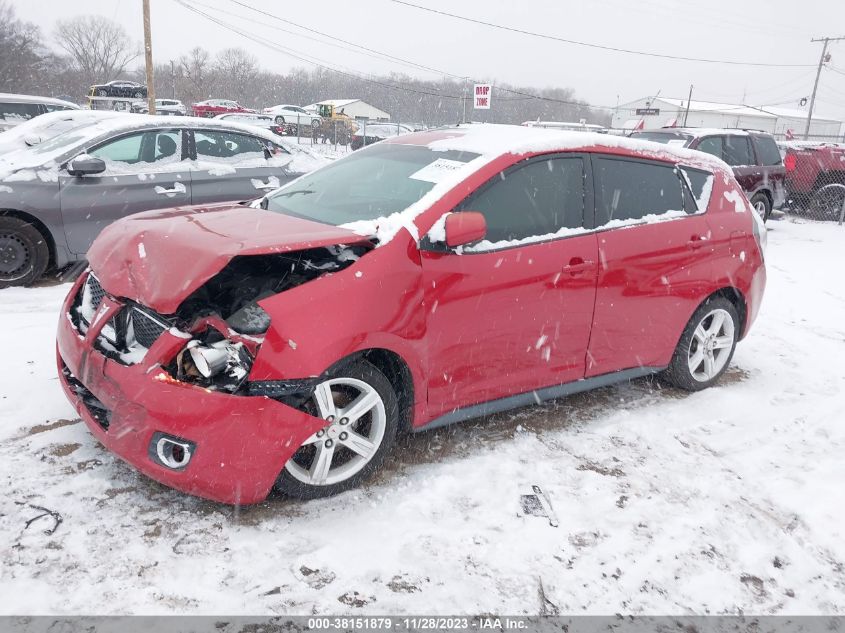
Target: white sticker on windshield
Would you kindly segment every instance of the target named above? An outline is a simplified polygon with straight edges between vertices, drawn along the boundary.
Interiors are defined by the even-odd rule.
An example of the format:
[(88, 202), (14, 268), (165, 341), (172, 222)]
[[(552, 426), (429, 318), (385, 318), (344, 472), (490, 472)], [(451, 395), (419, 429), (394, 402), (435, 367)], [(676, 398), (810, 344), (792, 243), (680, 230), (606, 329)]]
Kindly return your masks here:
[(686, 143), (686, 141), (682, 139), (672, 139), (667, 142), (667, 145), (672, 146), (678, 146), (683, 147)]
[(438, 159), (409, 176), (409, 178), (433, 183), (438, 183), (447, 176), (462, 168), (466, 163), (442, 158)]

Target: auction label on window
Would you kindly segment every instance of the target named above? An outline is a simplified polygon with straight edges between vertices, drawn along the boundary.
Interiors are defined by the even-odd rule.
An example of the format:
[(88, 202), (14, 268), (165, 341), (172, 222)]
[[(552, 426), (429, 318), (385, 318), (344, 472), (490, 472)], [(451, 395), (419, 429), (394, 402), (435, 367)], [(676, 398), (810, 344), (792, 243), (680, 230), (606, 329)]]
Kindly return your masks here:
[(437, 183), (444, 179), (445, 177), (466, 165), (466, 163), (447, 159), (438, 159), (409, 176), (409, 178), (428, 182)]

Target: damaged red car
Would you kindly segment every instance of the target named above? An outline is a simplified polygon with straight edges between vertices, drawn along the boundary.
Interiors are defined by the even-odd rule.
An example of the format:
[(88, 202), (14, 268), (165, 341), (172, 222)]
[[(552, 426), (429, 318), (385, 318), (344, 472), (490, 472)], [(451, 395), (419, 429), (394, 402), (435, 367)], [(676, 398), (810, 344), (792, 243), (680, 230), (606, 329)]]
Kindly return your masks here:
[(695, 151), (612, 137), (510, 126), (472, 125), (406, 135), (367, 147), (299, 179), (253, 203), (174, 208), (130, 216), (106, 228), (89, 251), (90, 269), (76, 281), (64, 304), (58, 330), (57, 357), (61, 384), (93, 434), (110, 450), (148, 476), (182, 491), (230, 504), (258, 503), (274, 489), (303, 499), (329, 495), (355, 487), (380, 466), (401, 433), (420, 431), (654, 373), (684, 389), (699, 390), (716, 382), (757, 315), (765, 283), (765, 230), (725, 162)]

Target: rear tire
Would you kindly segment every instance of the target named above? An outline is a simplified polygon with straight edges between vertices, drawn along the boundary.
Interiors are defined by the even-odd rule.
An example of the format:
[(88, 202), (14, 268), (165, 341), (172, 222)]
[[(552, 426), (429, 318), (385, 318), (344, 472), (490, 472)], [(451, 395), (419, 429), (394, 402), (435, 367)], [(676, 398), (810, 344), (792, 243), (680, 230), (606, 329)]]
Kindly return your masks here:
[(31, 284), (43, 275), (49, 263), (50, 255), (46, 240), (37, 228), (31, 223), (16, 217), (8, 216), (0, 216), (0, 288), (12, 286), (25, 286)]
[(709, 387), (715, 383), (728, 367), (733, 356), (740, 331), (739, 317), (733, 304), (722, 296), (714, 296), (707, 299), (694, 313), (681, 336), (669, 366), (662, 374), (663, 378), (676, 387), (689, 391), (698, 391)]
[(768, 220), (771, 215), (772, 209), (772, 205), (767, 195), (763, 193), (758, 193), (753, 196), (750, 201), (755, 210), (760, 216), (764, 223)]
[(285, 117), (280, 115), (275, 117), (275, 124), (278, 125), (284, 125), (285, 123)]
[[(356, 487), (381, 466), (386, 456), (394, 446), (399, 425), (399, 409), (398, 400), (390, 382), (375, 366), (364, 360), (357, 360), (334, 371), (315, 389), (315, 393), (305, 406), (307, 413), (326, 419), (326, 426), (306, 440), (284, 467), (273, 488), (287, 496), (303, 499), (313, 499), (331, 496)], [(361, 403), (359, 407), (364, 412), (357, 415), (353, 408), (356, 402)], [(321, 472), (319, 465), (321, 457), (328, 463)]]

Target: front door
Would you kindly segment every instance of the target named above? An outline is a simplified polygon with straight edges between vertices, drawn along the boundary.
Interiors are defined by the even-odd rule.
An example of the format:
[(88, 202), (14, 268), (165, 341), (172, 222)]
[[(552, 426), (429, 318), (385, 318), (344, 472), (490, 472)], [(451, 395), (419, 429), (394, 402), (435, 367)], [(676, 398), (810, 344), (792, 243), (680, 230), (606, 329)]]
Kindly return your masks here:
[(583, 378), (595, 294), (597, 251), (595, 235), (584, 231), (584, 215), (592, 200), (583, 156), (536, 157), (498, 174), (454, 210), (483, 212), (489, 229), (484, 241), (461, 249), (422, 250), (428, 337), (430, 344), (428, 400), (433, 415), (519, 393)]
[(190, 204), (191, 186), (188, 162), (183, 154), (184, 146), (181, 129), (161, 129), (134, 132), (102, 142), (87, 151), (89, 155), (103, 159), (106, 164), (106, 171), (96, 175), (72, 176), (62, 169), (59, 177), (61, 209), (69, 250), (78, 255), (85, 254), (96, 236), (109, 224), (125, 216), (142, 211)]

